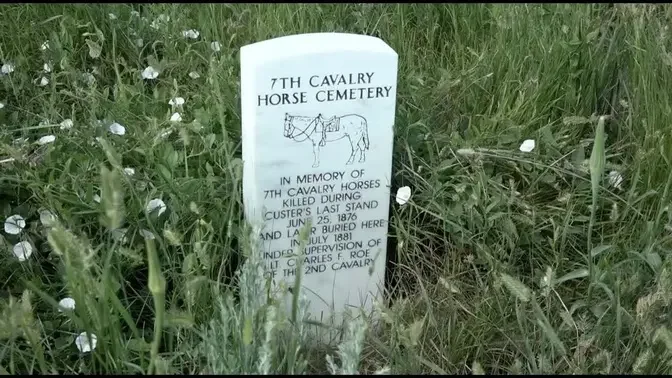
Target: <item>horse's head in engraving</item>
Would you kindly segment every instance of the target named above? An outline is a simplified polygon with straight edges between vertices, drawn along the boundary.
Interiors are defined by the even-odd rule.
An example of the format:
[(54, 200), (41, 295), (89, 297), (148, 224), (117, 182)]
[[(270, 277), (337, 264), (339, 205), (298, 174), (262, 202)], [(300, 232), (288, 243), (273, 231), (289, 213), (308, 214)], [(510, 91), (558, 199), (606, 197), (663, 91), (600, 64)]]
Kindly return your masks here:
[(314, 122), (316, 123), (316, 127), (321, 130), (324, 126), (324, 118), (322, 114), (323, 113), (319, 113), (315, 119)]
[(291, 121), (292, 121), (292, 117), (287, 113), (285, 113), (284, 126), (284, 137), (290, 138), (292, 134), (294, 127)]

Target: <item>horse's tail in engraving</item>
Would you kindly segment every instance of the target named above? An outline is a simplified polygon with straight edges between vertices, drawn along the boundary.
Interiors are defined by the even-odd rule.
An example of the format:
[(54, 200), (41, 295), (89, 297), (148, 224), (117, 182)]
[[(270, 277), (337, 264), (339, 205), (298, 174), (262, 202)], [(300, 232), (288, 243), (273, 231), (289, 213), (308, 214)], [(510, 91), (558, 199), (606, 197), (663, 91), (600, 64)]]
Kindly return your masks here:
[(366, 120), (364, 120), (363, 123), (364, 128), (363, 129), (363, 135), (362, 137), (364, 144), (365, 149), (367, 150), (369, 149), (369, 145), (368, 126)]

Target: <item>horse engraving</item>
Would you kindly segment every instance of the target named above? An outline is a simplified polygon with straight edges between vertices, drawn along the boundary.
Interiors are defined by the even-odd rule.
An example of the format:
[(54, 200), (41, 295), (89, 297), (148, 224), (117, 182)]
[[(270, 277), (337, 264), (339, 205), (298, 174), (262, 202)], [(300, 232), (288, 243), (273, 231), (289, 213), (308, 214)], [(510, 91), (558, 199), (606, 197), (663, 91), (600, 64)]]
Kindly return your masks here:
[(351, 165), (359, 152), (359, 157), (358, 162), (365, 162), (365, 151), (369, 149), (369, 142), (367, 122), (365, 118), (356, 114), (349, 114), (338, 117), (324, 118), (321, 113), (315, 117), (291, 115), (286, 112), (284, 123), (284, 136), (298, 142), (303, 142), (308, 140), (312, 143), (314, 156), (313, 167), (319, 167), (320, 163), (320, 148), (325, 146), (329, 142), (336, 141), (347, 137), (351, 148), (350, 154), (346, 164)]

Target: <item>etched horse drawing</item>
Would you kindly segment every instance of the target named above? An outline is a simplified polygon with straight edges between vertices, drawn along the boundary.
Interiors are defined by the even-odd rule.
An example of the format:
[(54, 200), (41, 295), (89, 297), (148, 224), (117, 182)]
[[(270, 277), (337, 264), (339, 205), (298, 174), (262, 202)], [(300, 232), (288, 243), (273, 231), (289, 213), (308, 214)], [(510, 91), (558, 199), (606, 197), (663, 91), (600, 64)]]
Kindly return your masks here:
[(315, 117), (301, 116), (291, 115), (286, 112), (284, 123), (284, 136), (295, 141), (300, 142), (310, 140), (312, 144), (314, 158), (313, 167), (319, 167), (320, 163), (320, 148), (326, 145), (326, 143), (336, 141), (347, 137), (350, 143), (351, 151), (346, 164), (351, 165), (359, 152), (359, 162), (365, 162), (365, 151), (369, 149), (369, 142), (367, 122), (365, 118), (356, 114), (350, 114), (326, 119), (320, 114)]

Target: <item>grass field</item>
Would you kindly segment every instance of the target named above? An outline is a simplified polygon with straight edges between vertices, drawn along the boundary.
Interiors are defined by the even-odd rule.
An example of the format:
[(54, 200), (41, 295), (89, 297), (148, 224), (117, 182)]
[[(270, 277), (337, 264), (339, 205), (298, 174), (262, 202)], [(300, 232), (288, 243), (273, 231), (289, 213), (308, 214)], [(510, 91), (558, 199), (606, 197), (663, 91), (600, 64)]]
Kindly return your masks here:
[[(456, 5), (367, 4), (275, 5), (41, 5), (0, 6), (0, 214), (2, 219), (25, 219), (24, 229), (6, 223), (0, 235), (0, 373), (353, 373), (672, 373), (672, 228), (670, 160), (672, 156), (672, 54), (670, 5)], [(397, 243), (396, 300), (379, 309), (386, 326), (378, 334), (353, 328), (337, 351), (308, 348), (300, 307), (290, 314), (282, 313), (254, 284), (260, 280), (255, 262), (241, 264), (252, 251), (241, 211), (239, 48), (246, 44), (289, 34), (321, 31), (362, 33), (380, 37), (400, 54), (393, 190), (408, 185), (413, 193), (407, 205), (393, 207), (389, 242)]]

